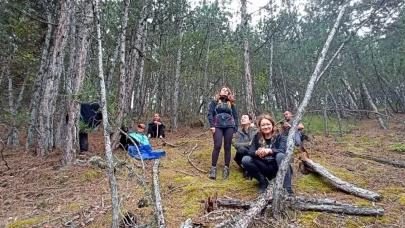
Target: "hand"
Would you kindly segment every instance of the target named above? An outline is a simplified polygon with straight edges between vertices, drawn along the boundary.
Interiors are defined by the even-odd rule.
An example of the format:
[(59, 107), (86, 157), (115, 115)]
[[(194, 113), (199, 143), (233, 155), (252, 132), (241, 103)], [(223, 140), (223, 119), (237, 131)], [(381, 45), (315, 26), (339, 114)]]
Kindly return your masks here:
[(236, 133), (233, 133), (233, 138), (236, 138)]
[(158, 121), (154, 121), (155, 126), (156, 125), (159, 125), (162, 124)]
[(290, 128), (292, 126), (287, 122), (285, 123), (284, 123), (283, 127), (286, 128)]
[(215, 132), (215, 128), (212, 128), (210, 129), (212, 134), (216, 133)]

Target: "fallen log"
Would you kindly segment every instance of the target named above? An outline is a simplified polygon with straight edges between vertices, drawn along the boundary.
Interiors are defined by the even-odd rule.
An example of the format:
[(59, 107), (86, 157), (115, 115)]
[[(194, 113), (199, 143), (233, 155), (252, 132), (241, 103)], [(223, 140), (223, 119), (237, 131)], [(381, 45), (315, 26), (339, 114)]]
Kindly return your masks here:
[(357, 187), (354, 185), (342, 180), (337, 177), (333, 175), (325, 168), (321, 165), (307, 158), (301, 158), (305, 165), (311, 167), (314, 171), (315, 172), (319, 174), (328, 180), (331, 184), (345, 192), (367, 199), (371, 201), (377, 201), (381, 199), (381, 195), (375, 192), (365, 189)]
[(160, 159), (156, 159), (154, 163), (153, 170), (153, 183), (154, 187), (155, 203), (155, 208), (156, 206), (155, 212), (157, 216), (158, 227), (160, 227), (164, 228), (165, 226), (165, 222), (163, 212), (163, 206), (161, 197), (160, 193), (160, 189), (158, 177), (158, 169), (160, 161)]
[(218, 207), (236, 208), (245, 209), (249, 209), (252, 204), (252, 202), (251, 201), (247, 201), (231, 198), (218, 198), (216, 202)]
[(391, 165), (395, 167), (401, 168), (405, 168), (405, 162), (396, 161), (382, 158), (371, 156), (369, 155), (357, 154), (350, 151), (345, 151), (344, 154), (345, 155), (349, 157), (357, 157), (361, 158), (378, 162), (383, 164), (387, 164)]
[(193, 223), (191, 218), (188, 218), (186, 221), (181, 223), (180, 228), (191, 228), (193, 227)]

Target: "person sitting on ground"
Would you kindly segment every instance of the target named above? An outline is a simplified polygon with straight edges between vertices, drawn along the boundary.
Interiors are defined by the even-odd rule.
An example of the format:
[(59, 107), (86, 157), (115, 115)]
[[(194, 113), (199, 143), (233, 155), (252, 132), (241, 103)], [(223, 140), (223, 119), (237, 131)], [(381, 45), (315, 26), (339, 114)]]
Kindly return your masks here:
[(241, 130), (239, 130), (236, 134), (235, 140), (233, 144), (236, 150), (236, 154), (234, 158), (234, 161), (242, 168), (243, 172), (243, 176), (245, 179), (249, 179), (249, 173), (243, 167), (242, 162), (242, 158), (247, 155), (248, 155), (250, 145), (252, 140), (254, 136), (257, 132), (257, 128), (253, 125), (252, 127), (252, 117), (249, 115), (242, 115), (241, 118)]
[[(269, 183), (267, 178), (271, 179), (275, 177), (280, 166), (281, 162), (285, 155), (286, 149), (286, 138), (281, 134), (276, 132), (275, 127), (275, 123), (272, 117), (266, 113), (258, 117), (257, 125), (259, 129), (252, 141), (249, 151), (249, 155), (242, 157), (242, 166), (247, 170), (250, 175), (259, 181), (259, 193), (263, 193), (266, 189)], [(291, 184), (291, 180), (292, 170), (290, 165), (284, 180), (284, 187), (289, 195), (293, 195)]]
[(153, 120), (148, 123), (148, 138), (155, 138), (159, 137), (160, 138), (164, 138), (165, 136), (164, 130), (165, 128), (165, 124), (162, 122), (160, 117), (158, 113), (157, 112), (154, 116)]
[[(140, 154), (144, 160), (149, 159), (154, 159), (159, 158), (165, 155), (165, 151), (153, 151), (148, 138), (144, 133), (145, 131), (145, 124), (142, 124), (142, 123), (137, 125), (136, 132), (131, 132), (128, 134), (133, 140), (136, 144), (136, 146), (132, 144), (128, 146), (128, 153), (133, 157), (137, 159), (140, 159)], [(139, 150), (139, 155), (137, 149), (137, 147)]]
[[(281, 124), (283, 134), (287, 137), (289, 133), (289, 131), (293, 123), (293, 116), (292, 112), (288, 111), (285, 111), (284, 114), (284, 122), (282, 122), (282, 126)], [(303, 141), (303, 134), (302, 130), (304, 129), (304, 125), (300, 122), (299, 122), (295, 136), (295, 146), (299, 147), (300, 146), (302, 145)]]

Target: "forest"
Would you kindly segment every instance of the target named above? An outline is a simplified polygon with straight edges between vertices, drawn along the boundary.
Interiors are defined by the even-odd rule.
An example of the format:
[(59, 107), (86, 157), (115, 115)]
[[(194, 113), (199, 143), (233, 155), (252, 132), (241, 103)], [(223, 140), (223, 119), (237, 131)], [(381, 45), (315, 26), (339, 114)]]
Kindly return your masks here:
[[(3, 0), (0, 9), (0, 194), (0, 227), (272, 227), (405, 227), (405, 183), (401, 181), (405, 160), (405, 38), (405, 2), (400, 0), (270, 0), (259, 6), (247, 0), (120, 0), (37, 0)], [(285, 110), (293, 110), (295, 120), (287, 140), (286, 156), (271, 188), (260, 196), (252, 188), (254, 181), (244, 183), (236, 165), (231, 167), (231, 180), (209, 181), (208, 174), (212, 143), (207, 116), (208, 105), (223, 85), (232, 89), (239, 116), (248, 114), (254, 117), (267, 112), (278, 122)], [(152, 119), (158, 112), (166, 124), (167, 138), (151, 140), (152, 147), (166, 152), (168, 156), (152, 161), (137, 161), (119, 148), (123, 125), (131, 128)], [(81, 120), (80, 111), (82, 104), (99, 104), (102, 117), (99, 127), (90, 130)], [(299, 156), (292, 136), (300, 120), (313, 139), (305, 143), (310, 157)], [(286, 197), (282, 190), (283, 178), (291, 158), (295, 158), (293, 183), (296, 197)], [(84, 132), (89, 134), (90, 152), (85, 154), (80, 152), (79, 135)], [(144, 210), (136, 205), (141, 197), (150, 203)], [(138, 223), (122, 224), (131, 214), (137, 217)], [(231, 206), (217, 206), (225, 200), (233, 199)], [(298, 166), (308, 169), (310, 173), (301, 174)], [(213, 202), (215, 210), (207, 210), (207, 205)], [(100, 162), (91, 162), (97, 155)]]

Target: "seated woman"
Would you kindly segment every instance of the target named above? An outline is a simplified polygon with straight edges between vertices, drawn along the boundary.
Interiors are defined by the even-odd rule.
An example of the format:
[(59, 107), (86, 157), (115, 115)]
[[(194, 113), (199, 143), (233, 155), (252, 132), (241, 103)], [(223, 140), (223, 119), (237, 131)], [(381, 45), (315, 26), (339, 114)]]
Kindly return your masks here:
[[(274, 127), (275, 123), (272, 117), (266, 114), (258, 116), (258, 132), (253, 139), (249, 151), (249, 155), (243, 157), (242, 162), (243, 167), (247, 170), (249, 174), (259, 181), (259, 193), (263, 193), (266, 189), (269, 183), (267, 178), (271, 179), (275, 177), (282, 160), (284, 158), (286, 149), (286, 138), (281, 134), (276, 132)], [(284, 181), (284, 187), (289, 195), (293, 194), (291, 186), (291, 175), (292, 171), (290, 166), (286, 174)]]
[[(136, 130), (136, 132), (132, 132), (128, 135), (133, 139), (136, 144), (137, 145), (129, 145), (128, 148), (128, 153), (133, 157), (139, 160), (142, 155), (142, 159), (146, 160), (147, 159), (154, 159), (159, 158), (165, 155), (165, 151), (152, 151), (152, 149), (149, 141), (147, 137), (144, 133), (145, 129), (145, 124), (138, 124)], [(138, 154), (137, 148), (139, 149), (139, 153)]]
[(158, 113), (157, 112), (154, 116), (153, 120), (148, 123), (148, 138), (152, 138), (151, 137), (155, 138), (159, 137), (160, 138), (164, 138), (165, 136), (164, 132), (165, 126), (160, 117)]

